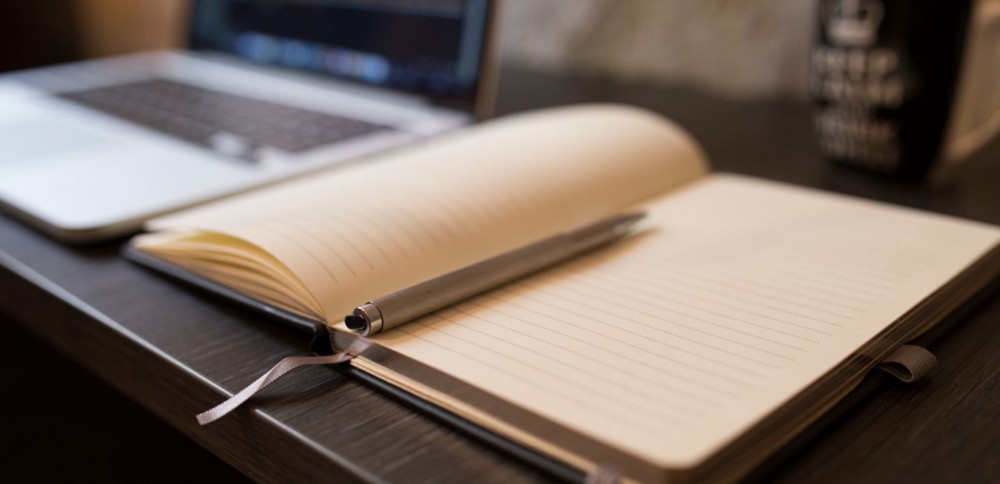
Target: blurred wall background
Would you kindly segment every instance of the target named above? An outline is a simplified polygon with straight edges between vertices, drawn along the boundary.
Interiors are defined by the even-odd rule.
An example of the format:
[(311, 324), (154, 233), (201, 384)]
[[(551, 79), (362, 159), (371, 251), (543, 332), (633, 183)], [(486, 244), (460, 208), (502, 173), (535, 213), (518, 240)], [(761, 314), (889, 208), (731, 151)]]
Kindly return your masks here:
[[(626, 82), (660, 85), (678, 85), (730, 97), (749, 98), (804, 97), (808, 49), (813, 37), (815, 1), (803, 0), (502, 0), (502, 58), (505, 63), (612, 78)], [(79, 26), (79, 47), (85, 56), (92, 57), (182, 45), (186, 0), (64, 0), (74, 12)]]
[(634, 82), (685, 86), (733, 97), (805, 97), (808, 53), (814, 35), (816, 2), (808, 0), (508, 0), (504, 17), (504, 54), (508, 62), (545, 68), (576, 71)]
[(187, 5), (187, 0), (69, 0), (75, 8), (81, 29), (81, 47), (88, 57), (98, 57), (138, 51), (176, 47), (182, 45)]

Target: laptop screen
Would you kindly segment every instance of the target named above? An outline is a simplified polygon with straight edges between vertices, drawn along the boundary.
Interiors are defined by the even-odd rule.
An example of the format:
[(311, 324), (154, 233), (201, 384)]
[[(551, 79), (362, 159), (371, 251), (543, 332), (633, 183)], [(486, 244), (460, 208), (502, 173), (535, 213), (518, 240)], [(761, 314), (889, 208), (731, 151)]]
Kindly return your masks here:
[(488, 26), (489, 0), (200, 0), (193, 5), (191, 32), (191, 48), (226, 52), (255, 63), (274, 65), (333, 76), (358, 82), (418, 93), (432, 98), (468, 101), (468, 107), (474, 102), (480, 80)]

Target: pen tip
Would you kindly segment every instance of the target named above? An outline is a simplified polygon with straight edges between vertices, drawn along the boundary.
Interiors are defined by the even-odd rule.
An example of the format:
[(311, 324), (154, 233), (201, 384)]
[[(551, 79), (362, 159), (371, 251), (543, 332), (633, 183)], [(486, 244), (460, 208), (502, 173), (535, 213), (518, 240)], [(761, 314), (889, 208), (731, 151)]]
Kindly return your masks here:
[(345, 323), (348, 329), (356, 331), (365, 328), (366, 322), (364, 317), (356, 314), (350, 314), (345, 317)]

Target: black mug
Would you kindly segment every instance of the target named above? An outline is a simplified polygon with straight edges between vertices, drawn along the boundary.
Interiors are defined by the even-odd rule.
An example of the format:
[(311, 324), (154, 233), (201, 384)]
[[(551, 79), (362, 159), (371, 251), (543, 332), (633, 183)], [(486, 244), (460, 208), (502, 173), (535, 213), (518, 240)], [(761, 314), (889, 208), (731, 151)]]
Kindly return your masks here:
[[(962, 98), (977, 94), (960, 92), (961, 87), (971, 84), (964, 79), (969, 72), (964, 64), (971, 60), (965, 55), (968, 45), (996, 42), (1000, 29), (990, 29), (991, 39), (977, 39), (974, 31), (980, 27), (974, 20), (984, 5), (1000, 3), (988, 0), (819, 0), (819, 31), (811, 56), (809, 90), (812, 101), (814, 127), (822, 155), (834, 162), (908, 179), (921, 179), (960, 155), (948, 146), (959, 136), (954, 127), (963, 115), (956, 110)], [(986, 73), (998, 79), (999, 66)], [(971, 82), (972, 88), (984, 84)]]

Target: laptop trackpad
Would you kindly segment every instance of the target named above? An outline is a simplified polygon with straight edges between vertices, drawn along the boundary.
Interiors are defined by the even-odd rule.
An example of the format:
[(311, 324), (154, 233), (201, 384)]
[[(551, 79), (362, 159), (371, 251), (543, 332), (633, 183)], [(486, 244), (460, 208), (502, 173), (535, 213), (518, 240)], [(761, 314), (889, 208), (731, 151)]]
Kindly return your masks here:
[(84, 132), (60, 123), (38, 119), (24, 122), (11, 123), (0, 126), (0, 157), (0, 166), (15, 162), (29, 162), (37, 159), (71, 151), (75, 151), (96, 145), (111, 142), (111, 139)]

